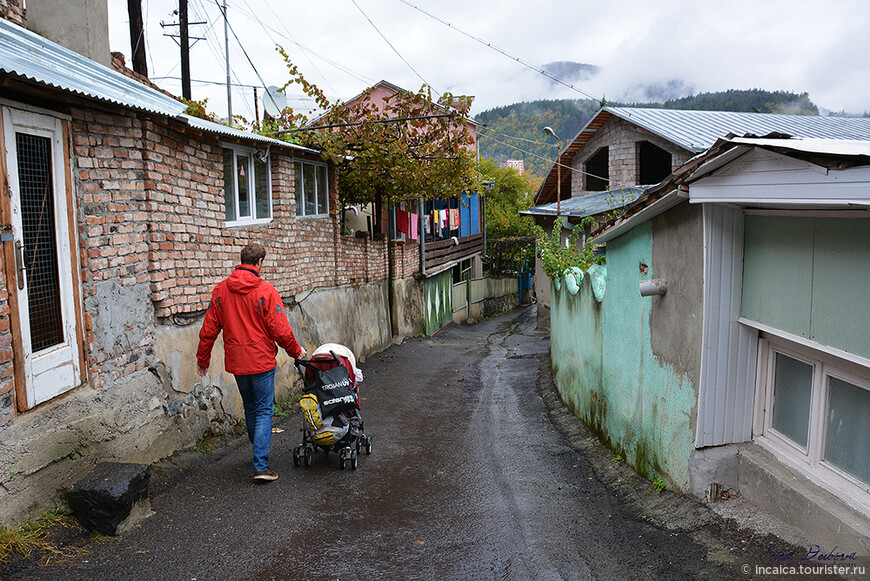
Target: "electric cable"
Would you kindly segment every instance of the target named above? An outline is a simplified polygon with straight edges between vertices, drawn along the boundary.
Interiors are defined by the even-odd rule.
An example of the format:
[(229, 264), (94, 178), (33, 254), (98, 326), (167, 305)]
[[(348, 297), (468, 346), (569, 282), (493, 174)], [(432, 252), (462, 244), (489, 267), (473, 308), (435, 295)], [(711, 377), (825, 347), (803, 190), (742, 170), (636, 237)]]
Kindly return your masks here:
[(520, 58), (516, 57), (484, 40), (460, 29), (448, 22), (412, 4), (406, 0), (398, 0), (404, 4), (441, 23), (471, 39), (545, 76), (551, 80), (575, 91), (589, 98), (603, 103), (604, 99), (599, 98), (589, 94), (571, 84)]
[(442, 95), (432, 87), (432, 85), (424, 78), (420, 74), (401, 54), (371, 20), (358, 4), (356, 0), (351, 0), (352, 2), (375, 30), (405, 64), (422, 80), (424, 84), (430, 87), (438, 96)]
[[(519, 152), (547, 161), (551, 161), (551, 159), (527, 150), (524, 150), (513, 145), (502, 141), (486, 133), (480, 136), (483, 138), (488, 138), (501, 144), (510, 147)], [(557, 164), (563, 169), (568, 170), (575, 173), (592, 177), (606, 181), (611, 181), (607, 178), (593, 174), (577, 168), (560, 163), (557, 157), (557, 161), (552, 164), (554, 168)], [(629, 186), (617, 182), (617, 186), (620, 188)], [(561, 157), (561, 151), (558, 156)]]

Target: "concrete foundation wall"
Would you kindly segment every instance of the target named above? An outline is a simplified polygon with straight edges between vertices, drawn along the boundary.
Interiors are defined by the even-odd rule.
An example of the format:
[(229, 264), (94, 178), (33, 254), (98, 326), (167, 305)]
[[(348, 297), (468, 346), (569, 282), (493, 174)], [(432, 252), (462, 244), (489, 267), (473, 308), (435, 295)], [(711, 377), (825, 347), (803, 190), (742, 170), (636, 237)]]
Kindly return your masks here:
[[(649, 478), (664, 477), (675, 489), (688, 490), (690, 481), (689, 464), (694, 447), (693, 416), (697, 398), (697, 376), (693, 377), (695, 364), (678, 358), (670, 359), (666, 349), (654, 349), (650, 326), (657, 324), (652, 317), (655, 302), (664, 297), (640, 297), (639, 281), (657, 277), (654, 261), (654, 232), (652, 223), (646, 223), (608, 244), (606, 289), (602, 302), (596, 301), (588, 277), (584, 278), (578, 293), (572, 296), (563, 283), (559, 290), (551, 284), (551, 353), (556, 383), (565, 403), (596, 433), (641, 474)], [(677, 288), (665, 295), (677, 304), (686, 305), (693, 300), (694, 291), (688, 283), (685, 289)], [(682, 321), (693, 328), (689, 333), (700, 333), (701, 319)], [(663, 235), (673, 239), (674, 232)], [(677, 254), (671, 260), (683, 260)]]

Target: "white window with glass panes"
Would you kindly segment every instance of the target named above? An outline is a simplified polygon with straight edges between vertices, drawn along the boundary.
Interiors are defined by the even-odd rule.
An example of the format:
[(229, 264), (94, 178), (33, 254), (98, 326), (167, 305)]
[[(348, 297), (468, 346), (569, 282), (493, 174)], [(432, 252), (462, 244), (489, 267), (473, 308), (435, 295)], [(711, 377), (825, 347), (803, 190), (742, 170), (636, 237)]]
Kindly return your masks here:
[(297, 217), (323, 216), (329, 214), (328, 197), (327, 164), (304, 160), (297, 160), (294, 165), (295, 171), (295, 185), (296, 213)]
[(269, 222), (272, 216), (270, 157), (267, 150), (260, 150), (235, 144), (223, 144), (223, 159), (224, 193), (227, 226)]
[(834, 490), (843, 492), (861, 508), (870, 510), (870, 368), (778, 337), (764, 334), (759, 342), (759, 361), (755, 419), (755, 429), (757, 440), (799, 469)]

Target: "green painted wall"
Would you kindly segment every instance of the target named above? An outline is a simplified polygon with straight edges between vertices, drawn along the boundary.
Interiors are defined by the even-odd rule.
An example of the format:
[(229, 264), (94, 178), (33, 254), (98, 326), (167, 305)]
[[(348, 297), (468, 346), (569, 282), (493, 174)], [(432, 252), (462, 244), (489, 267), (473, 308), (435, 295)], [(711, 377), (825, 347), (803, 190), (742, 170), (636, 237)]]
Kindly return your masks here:
[(452, 319), (452, 270), (446, 270), (440, 274), (424, 279), (424, 313), (425, 331), (427, 335), (431, 335)]
[(863, 304), (870, 286), (870, 218), (803, 218), (764, 216), (747, 216), (745, 220), (744, 275), (741, 315), (745, 318), (870, 359), (870, 309), (854, 307)]
[[(556, 383), (564, 401), (595, 432), (640, 473), (649, 478), (664, 476), (673, 487), (685, 490), (689, 487), (689, 459), (694, 447), (693, 420), (697, 397), (696, 386), (686, 373), (677, 372), (672, 365), (653, 354), (650, 330), (650, 314), (653, 302), (666, 297), (640, 297), (639, 281), (657, 277), (652, 268), (653, 226), (647, 222), (607, 244), (607, 290), (601, 303), (595, 300), (588, 277), (584, 278), (578, 293), (572, 297), (563, 284), (558, 292), (551, 283), (551, 355)], [(670, 295), (670, 299), (679, 300), (679, 295)]]

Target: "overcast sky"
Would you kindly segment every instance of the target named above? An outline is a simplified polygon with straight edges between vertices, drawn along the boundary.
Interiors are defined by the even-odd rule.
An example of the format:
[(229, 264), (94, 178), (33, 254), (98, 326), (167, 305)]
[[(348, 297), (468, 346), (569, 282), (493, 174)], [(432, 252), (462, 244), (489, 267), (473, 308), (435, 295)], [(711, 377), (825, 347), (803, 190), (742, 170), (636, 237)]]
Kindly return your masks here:
[[(428, 82), (435, 91), (476, 96), (473, 113), (501, 105), (538, 99), (604, 97), (610, 100), (642, 100), (641, 86), (674, 81), (692, 93), (750, 88), (807, 92), (820, 109), (856, 113), (870, 111), (870, 5), (866, 0), (716, 0), (621, 0), (613, 2), (578, 0), (278, 0), (227, 0), (229, 21), (248, 57), (230, 32), (230, 57), (233, 84), (282, 85), (289, 77), (275, 45), (282, 44), (307, 80), (319, 85), (331, 99), (348, 100), (381, 78), (413, 91)], [(191, 49), (193, 99), (208, 98), (208, 109), (223, 117), (227, 115), (224, 55), (224, 26), (216, 0), (189, 0), (190, 20), (208, 23), (191, 27), (191, 36), (203, 36)], [(162, 87), (180, 96), (179, 50), (173, 39), (163, 35), (177, 28), (161, 28), (160, 22), (177, 22), (177, 0), (142, 0), (146, 21), (149, 75)], [(573, 61), (601, 66), (600, 73), (591, 80), (566, 79), (576, 90), (558, 84), (514, 59), (538, 68), (555, 61)], [(127, 0), (109, 0), (110, 49), (124, 53), (131, 67)], [(233, 91), (233, 112), (253, 119), (253, 88), (237, 86)], [(304, 113), (312, 106), (298, 91), (290, 91), (287, 104)], [(507, 56), (473, 39), (470, 35), (503, 51)]]

